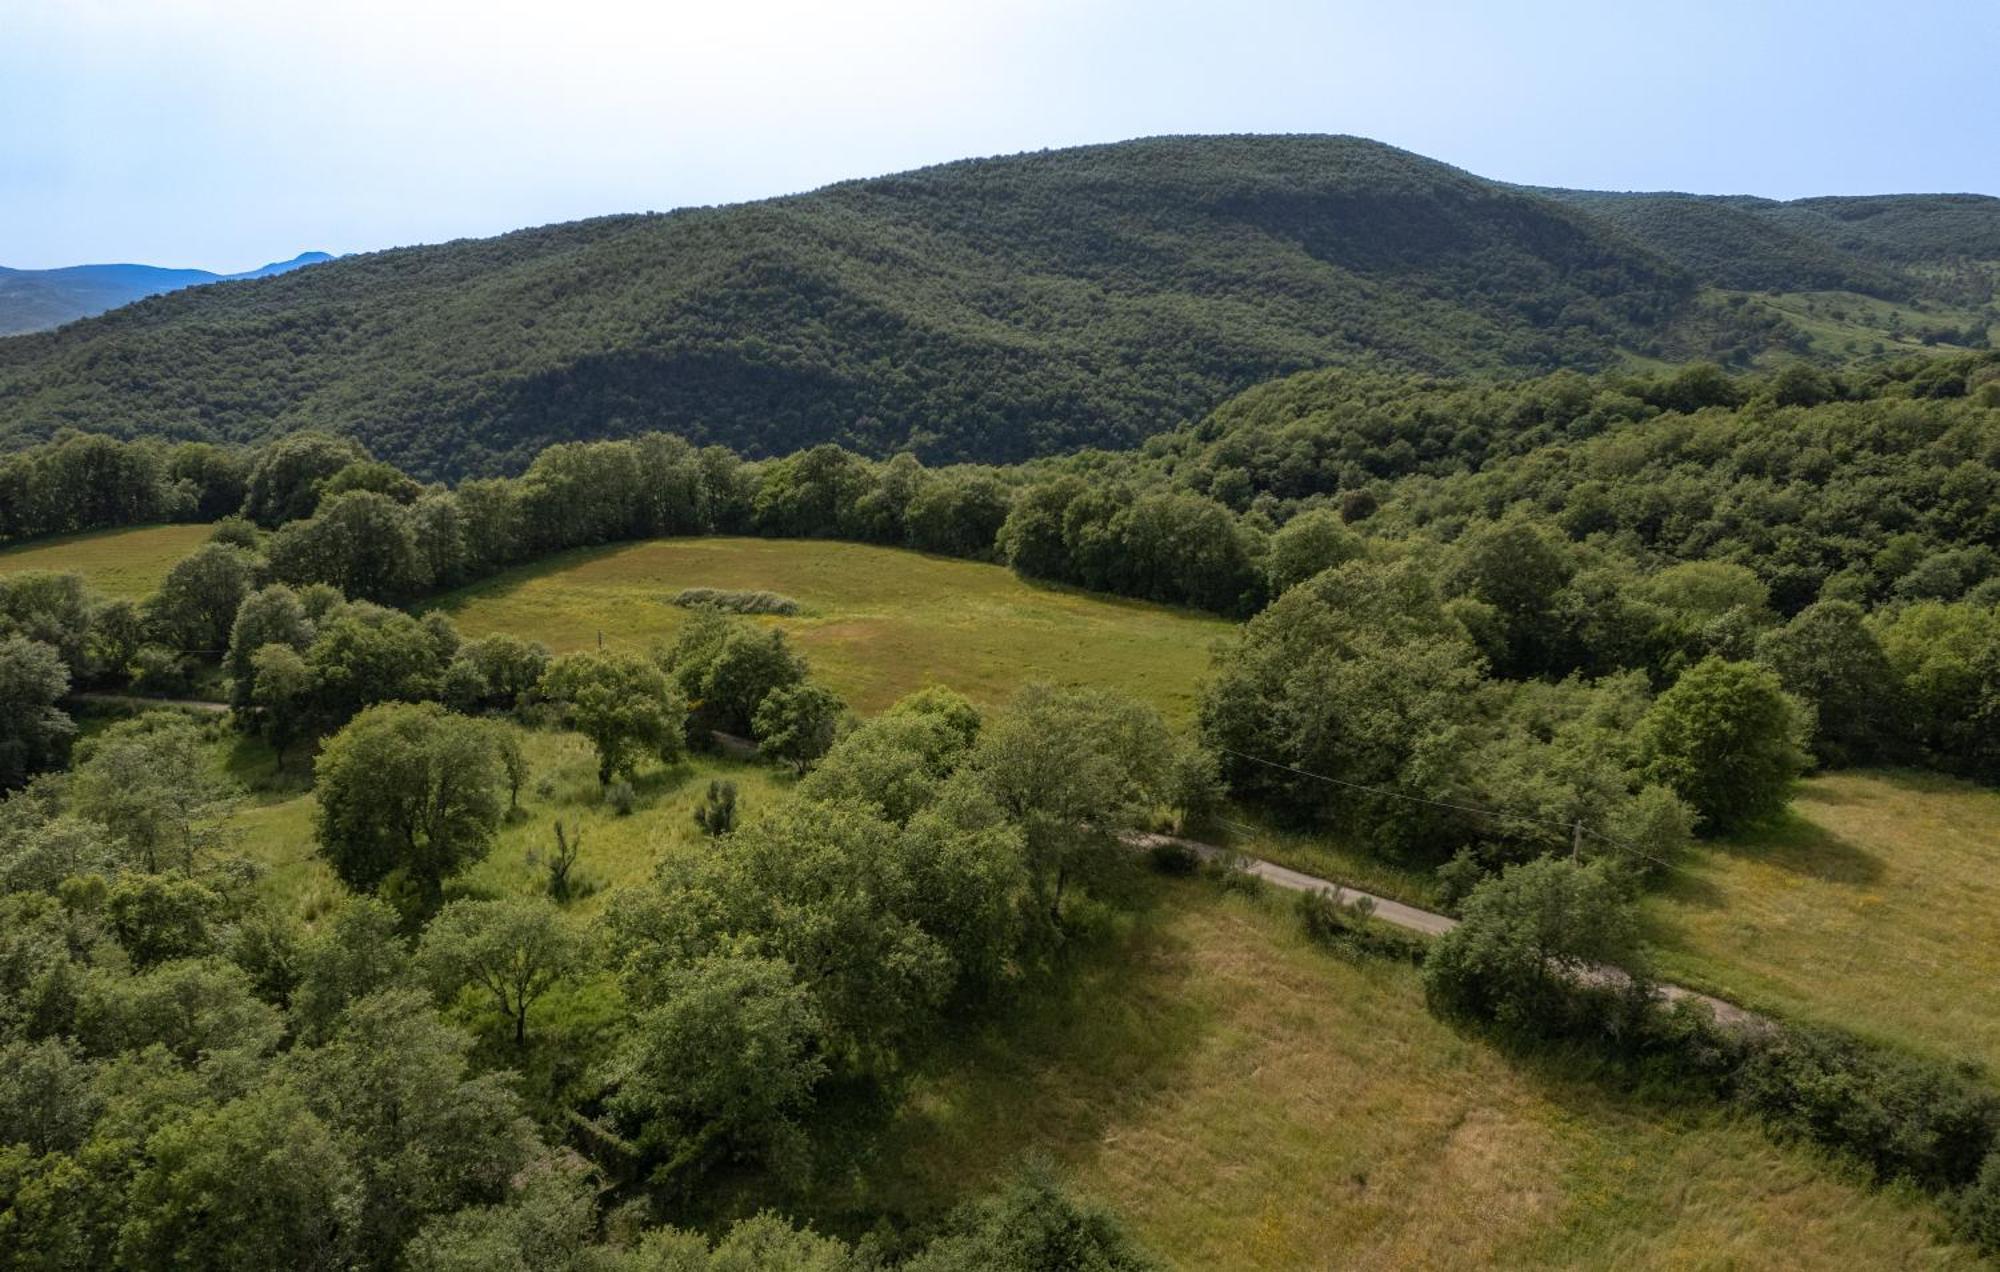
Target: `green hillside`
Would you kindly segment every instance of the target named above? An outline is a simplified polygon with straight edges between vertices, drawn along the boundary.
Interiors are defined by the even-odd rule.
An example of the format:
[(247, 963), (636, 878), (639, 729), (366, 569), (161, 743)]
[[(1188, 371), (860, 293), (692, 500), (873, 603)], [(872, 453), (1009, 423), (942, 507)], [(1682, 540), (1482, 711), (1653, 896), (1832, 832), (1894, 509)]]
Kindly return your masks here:
[[(63, 428), (241, 442), (313, 426), (356, 435), (382, 456), (428, 478), (516, 470), (547, 443), (660, 429), (763, 457), (830, 440), (873, 455), (909, 448), (927, 460), (1011, 461), (1090, 446), (1122, 447), (1197, 417), (1251, 384), (1329, 364), (1447, 373), (1584, 369), (1702, 356), (1742, 363), (1787, 350), (1837, 356), (1986, 343), (2000, 243), (2000, 200), (1966, 195), (1771, 200), (1520, 189), (1360, 138), (1237, 136), (1166, 138), (960, 162), (747, 205), (597, 219), (475, 240), (349, 257), (283, 277), (159, 296), (54, 332), (0, 340), (0, 443), (21, 444)], [(1823, 313), (1802, 312), (1806, 292), (1826, 298)]]
[(348, 257), (292, 276), (155, 298), (57, 332), (0, 341), (0, 436), (22, 441), (64, 427), (242, 440), (313, 425), (356, 434), (384, 456), (430, 476), (518, 467), (546, 442), (659, 428), (768, 455), (831, 438), (875, 454), (910, 446), (927, 458), (1009, 460), (1088, 445), (1123, 445), (1205, 411), (1247, 384), (1316, 365), (1360, 361), (1439, 370), (1604, 366), (1634, 348), (1660, 353), (1679, 322), (1704, 323), (1692, 278), (1583, 212), (1372, 142), (1335, 136), (1164, 138), (955, 164), (755, 204), (555, 225), (494, 238)]

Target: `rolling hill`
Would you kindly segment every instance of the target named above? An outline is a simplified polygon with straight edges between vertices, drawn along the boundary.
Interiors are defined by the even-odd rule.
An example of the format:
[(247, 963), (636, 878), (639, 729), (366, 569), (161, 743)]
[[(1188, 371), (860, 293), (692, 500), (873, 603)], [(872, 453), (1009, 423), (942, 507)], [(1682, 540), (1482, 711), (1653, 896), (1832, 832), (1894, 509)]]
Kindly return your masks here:
[(152, 295), (219, 282), (263, 278), (334, 258), (323, 252), (307, 252), (287, 261), (271, 263), (250, 271), (225, 275), (198, 269), (175, 269), (136, 264), (96, 264), (37, 270), (0, 268), (0, 337), (47, 330), (78, 319), (93, 316)]
[(909, 447), (928, 460), (1016, 460), (1086, 446), (1124, 446), (1203, 413), (1250, 384), (1311, 367), (1345, 363), (1452, 372), (1604, 367), (1634, 356), (1744, 356), (1806, 342), (1774, 308), (1722, 304), (1714, 288), (1914, 290), (1932, 283), (1925, 270), (1978, 255), (2000, 227), (2000, 201), (1941, 203), (1916, 195), (1862, 216), (1851, 199), (1811, 213), (1814, 230), (1711, 210), (1741, 230), (1701, 253), (1707, 235), (1655, 227), (1680, 218), (1615, 196), (1557, 196), (1496, 183), (1407, 152), (1352, 137), (1170, 137), (950, 164), (748, 205), (596, 219), (478, 240), (360, 255), (246, 286), (176, 291), (52, 332), (0, 341), (0, 442), (23, 443), (63, 427), (243, 441), (310, 426), (351, 433), (399, 464), (433, 478), (515, 469), (550, 442), (661, 429), (767, 456), (830, 439), (876, 455)]
[(1838, 289), (1897, 301), (1927, 296), (1979, 303), (1991, 301), (2000, 272), (2000, 198), (1973, 194), (1901, 195), (1808, 198), (1786, 202), (1743, 196), (1703, 196), (1669, 192), (1623, 193), (1550, 189), (1537, 192), (1611, 223), (1637, 241), (1713, 286), (1776, 292)]

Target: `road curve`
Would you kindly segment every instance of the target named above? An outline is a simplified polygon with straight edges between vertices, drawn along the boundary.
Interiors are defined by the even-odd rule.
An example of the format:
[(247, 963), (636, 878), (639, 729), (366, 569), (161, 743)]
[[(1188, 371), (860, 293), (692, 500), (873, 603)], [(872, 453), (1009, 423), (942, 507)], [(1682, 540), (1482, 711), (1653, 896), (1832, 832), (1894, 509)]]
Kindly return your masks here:
[[(1249, 857), (1217, 845), (1178, 836), (1134, 831), (1120, 837), (1130, 846), (1142, 849), (1171, 845), (1186, 848), (1206, 861), (1233, 862), (1242, 870), (1277, 887), (1293, 891), (1330, 893), (1338, 903), (1349, 904), (1364, 897), (1373, 902), (1375, 918), (1427, 936), (1439, 936), (1458, 926), (1458, 920), (1260, 859)], [(1741, 1029), (1767, 1029), (1772, 1022), (1731, 1002), (1677, 985), (1662, 984), (1657, 987), (1658, 998), (1666, 1002), (1693, 1001), (1708, 1006), (1718, 1024)], [(1581, 972), (1580, 979), (1602, 983), (1617, 983), (1628, 975), (1618, 968), (1598, 967)]]

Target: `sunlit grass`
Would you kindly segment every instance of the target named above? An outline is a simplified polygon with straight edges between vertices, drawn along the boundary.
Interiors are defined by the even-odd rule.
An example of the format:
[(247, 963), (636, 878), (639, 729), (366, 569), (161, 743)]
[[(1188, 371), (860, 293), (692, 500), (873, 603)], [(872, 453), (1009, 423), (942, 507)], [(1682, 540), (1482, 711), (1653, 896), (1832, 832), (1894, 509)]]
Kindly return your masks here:
[(1664, 1104), (1621, 1093), (1555, 1065), (1519, 1061), (1441, 1023), (1426, 1012), (1416, 972), (1398, 963), (1338, 958), (1306, 944), (1280, 901), (1225, 897), (1203, 882), (1162, 884), (1129, 933), (1092, 953), (1061, 991), (1034, 999), (957, 1042), (918, 1079), (879, 1150), (848, 1188), (823, 1198), (827, 1214), (927, 1214), (989, 1186), (1025, 1154), (1047, 1155), (1070, 1171), (1078, 1188), (1117, 1209), (1147, 1246), (1183, 1268), (1970, 1266), (1972, 1259), (1937, 1242), (1937, 1211), (1910, 1196), (1871, 1189), (1811, 1152), (1775, 1146), (1757, 1125), (1703, 1103)]
[(173, 524), (98, 531), (46, 539), (0, 550), (0, 574), (22, 571), (39, 570), (81, 573), (93, 589), (107, 596), (139, 599), (154, 592), (171, 567), (207, 540), (214, 528), (204, 524)]
[(1027, 583), (1003, 567), (851, 543), (725, 538), (665, 539), (563, 553), (435, 600), (469, 637), (501, 630), (541, 641), (560, 652), (604, 644), (642, 651), (688, 622), (688, 612), (670, 603), (681, 589), (695, 586), (774, 591), (798, 599), (807, 611), (798, 617), (759, 619), (791, 633), (822, 679), (862, 712), (872, 712), (929, 683), (943, 683), (983, 703), (1001, 702), (1021, 683), (1038, 679), (1116, 689), (1151, 702), (1177, 723), (1189, 722), (1212, 643), (1231, 628), (1224, 620), (1179, 609)]
[[(694, 756), (681, 765), (644, 767), (634, 785), (637, 800), (633, 813), (621, 816), (605, 803), (596, 782), (594, 753), (582, 736), (567, 732), (518, 730), (531, 771), (518, 805), (504, 821), (486, 858), (447, 884), (446, 897), (539, 893), (546, 891), (546, 859), (554, 841), (553, 823), (560, 818), (568, 834), (582, 836), (582, 851), (573, 876), (584, 888), (568, 907), (578, 917), (595, 913), (609, 889), (644, 881), (665, 853), (699, 850), (703, 839), (692, 817), (712, 778), (736, 782), (742, 815), (749, 816), (786, 796), (790, 779), (771, 767), (711, 756)], [(276, 774), (269, 751), (251, 740), (230, 747), (226, 766), (254, 789), (229, 822), (232, 847), (264, 868), (260, 887), (305, 917), (317, 917), (344, 891), (316, 850), (313, 831), (314, 801), (310, 791), (294, 789), (299, 778)]]
[(1700, 850), (1646, 908), (1666, 972), (1751, 1005), (1768, 1007), (1790, 1017), (1828, 1021), (1936, 1055), (1977, 1059), (2000, 1075), (2000, 942), (1993, 939), (2000, 908), (2000, 794), (1934, 775), (1900, 772), (1845, 772), (1816, 777), (1805, 784), (1788, 817), (1776, 826)]

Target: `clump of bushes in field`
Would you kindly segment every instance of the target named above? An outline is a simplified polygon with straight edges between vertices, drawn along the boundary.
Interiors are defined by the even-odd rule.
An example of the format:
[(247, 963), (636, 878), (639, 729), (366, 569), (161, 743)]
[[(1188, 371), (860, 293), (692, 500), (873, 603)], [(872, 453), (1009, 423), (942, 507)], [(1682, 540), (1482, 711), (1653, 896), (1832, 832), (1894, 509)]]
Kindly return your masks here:
[(1428, 949), (1423, 937), (1396, 929), (1375, 918), (1375, 899), (1363, 893), (1348, 898), (1324, 889), (1297, 893), (1294, 906), (1303, 930), (1312, 941), (1326, 948), (1381, 956), (1420, 965)]
[(673, 599), (673, 604), (683, 608), (708, 608), (737, 614), (791, 616), (799, 614), (802, 610), (800, 603), (793, 598), (765, 590), (732, 590), (703, 587), (682, 589)]

